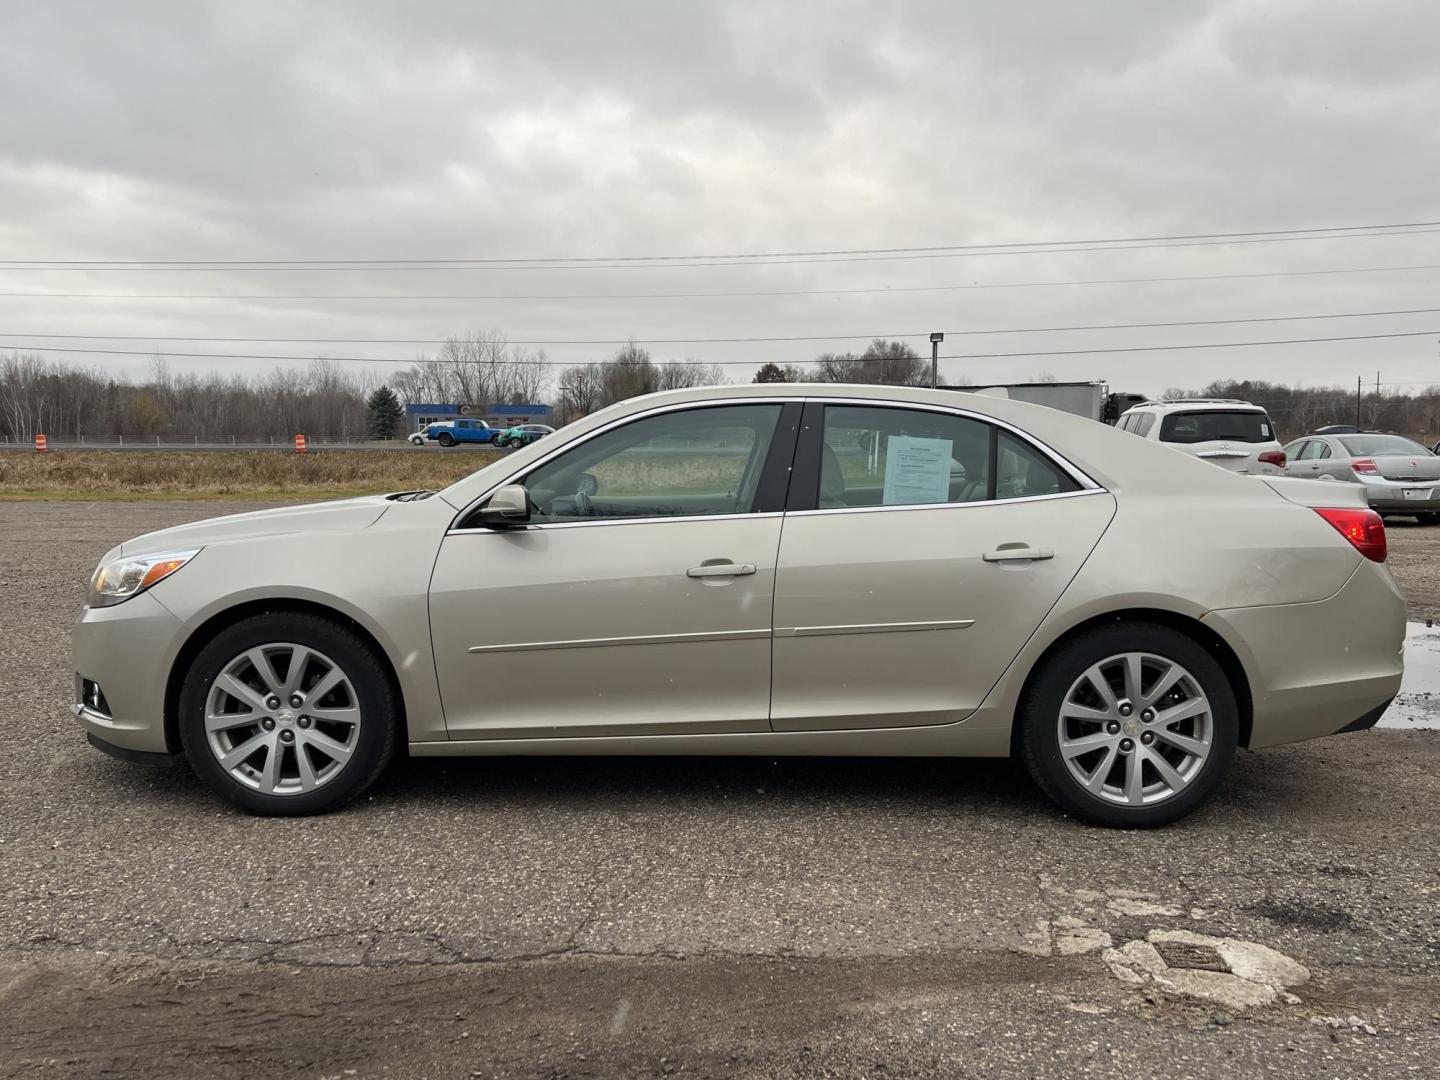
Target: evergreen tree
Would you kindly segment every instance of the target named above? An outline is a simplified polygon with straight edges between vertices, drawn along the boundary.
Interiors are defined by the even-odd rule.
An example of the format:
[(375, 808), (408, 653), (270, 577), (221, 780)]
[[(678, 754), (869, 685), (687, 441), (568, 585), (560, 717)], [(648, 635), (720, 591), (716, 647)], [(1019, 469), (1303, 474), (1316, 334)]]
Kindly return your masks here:
[(396, 393), (386, 385), (382, 385), (369, 396), (366, 403), (368, 432), (372, 438), (385, 438), (392, 437), (396, 434), (403, 415), (403, 409)]
[(773, 362), (767, 362), (758, 369), (752, 381), (757, 384), (772, 383), (782, 383), (787, 381), (786, 371)]

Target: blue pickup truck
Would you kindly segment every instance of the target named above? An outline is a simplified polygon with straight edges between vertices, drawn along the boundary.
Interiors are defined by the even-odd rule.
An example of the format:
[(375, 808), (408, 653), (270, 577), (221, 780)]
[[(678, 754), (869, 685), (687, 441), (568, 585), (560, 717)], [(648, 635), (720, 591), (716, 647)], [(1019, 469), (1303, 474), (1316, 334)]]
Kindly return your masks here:
[(484, 445), (498, 445), (498, 437), (503, 433), (498, 429), (491, 428), (485, 421), (477, 419), (458, 419), (450, 421), (434, 422), (410, 436), (410, 443), (421, 446), (428, 442), (435, 442), (444, 448), (464, 443)]

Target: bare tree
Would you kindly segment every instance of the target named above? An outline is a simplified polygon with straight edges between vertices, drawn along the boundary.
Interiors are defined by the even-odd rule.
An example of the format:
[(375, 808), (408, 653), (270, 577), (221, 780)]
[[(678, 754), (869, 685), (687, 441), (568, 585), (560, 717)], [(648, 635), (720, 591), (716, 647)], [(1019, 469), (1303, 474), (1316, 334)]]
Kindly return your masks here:
[(815, 381), (839, 383), (862, 383), (917, 386), (929, 384), (928, 362), (922, 360), (913, 348), (903, 342), (874, 339), (862, 354), (847, 353), (843, 354), (825, 353), (816, 359)]

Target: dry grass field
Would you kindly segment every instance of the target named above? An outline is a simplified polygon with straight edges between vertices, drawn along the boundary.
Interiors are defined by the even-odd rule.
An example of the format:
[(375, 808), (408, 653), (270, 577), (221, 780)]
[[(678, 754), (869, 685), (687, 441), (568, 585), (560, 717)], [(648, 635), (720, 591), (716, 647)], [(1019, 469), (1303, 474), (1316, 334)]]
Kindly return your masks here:
[(218, 498), (268, 500), (332, 498), (409, 489), (443, 487), (497, 459), (500, 454), (458, 448), (452, 451), (378, 451), (314, 452), (303, 456), (284, 452), (186, 452), (90, 451), (0, 455), (0, 500), (193, 499)]

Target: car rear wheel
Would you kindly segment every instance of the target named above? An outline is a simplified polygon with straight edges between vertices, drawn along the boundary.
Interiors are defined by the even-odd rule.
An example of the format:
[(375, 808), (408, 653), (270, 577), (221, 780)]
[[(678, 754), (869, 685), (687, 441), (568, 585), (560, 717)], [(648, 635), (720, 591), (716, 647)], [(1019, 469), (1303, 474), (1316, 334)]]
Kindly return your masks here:
[(218, 795), (250, 812), (269, 815), (305, 815), (335, 809), (370, 787), (394, 754), (399, 712), (395, 692), (374, 649), (352, 630), (322, 617), (299, 613), (274, 613), (250, 617), (224, 630), (202, 649), (186, 676), (178, 702), (181, 741), (194, 771)]
[(1178, 631), (1156, 623), (1122, 623), (1093, 630), (1065, 644), (1041, 663), (1018, 714), (1021, 755), (1036, 784), (1065, 809), (1088, 822), (1115, 827), (1151, 828), (1178, 820), (1209, 799), (1224, 777), (1237, 746), (1239, 723), (1234, 691), (1221, 667), (1201, 645)]
[(455, 441), (452, 435), (448, 432), (441, 432), (437, 437), (438, 443), (443, 447), (450, 447), (454, 445)]

